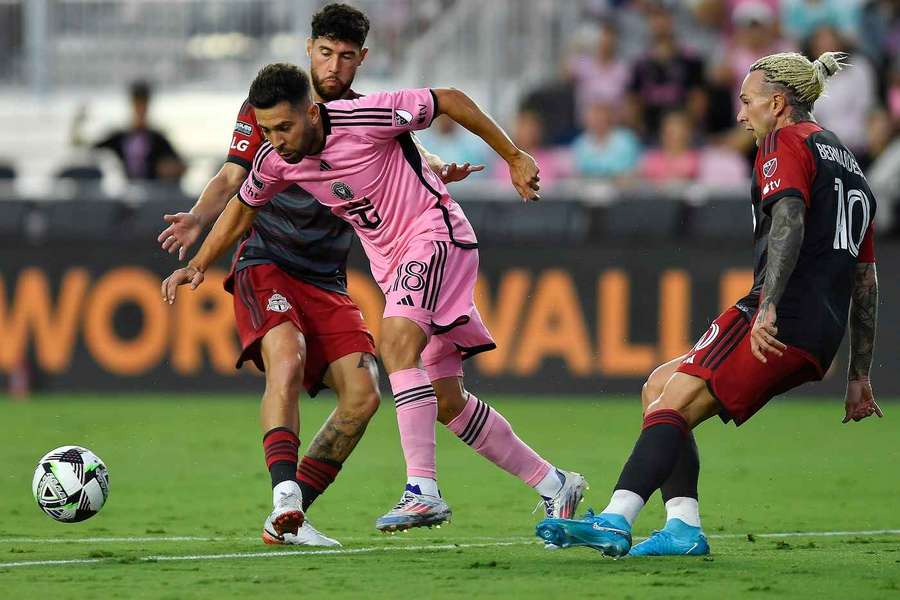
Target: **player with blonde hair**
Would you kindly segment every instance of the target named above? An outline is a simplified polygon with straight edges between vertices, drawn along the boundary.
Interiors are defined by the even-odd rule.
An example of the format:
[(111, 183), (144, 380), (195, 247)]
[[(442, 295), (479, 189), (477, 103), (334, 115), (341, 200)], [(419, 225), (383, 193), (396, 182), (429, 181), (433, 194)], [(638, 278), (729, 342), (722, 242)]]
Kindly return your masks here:
[[(546, 519), (537, 527), (537, 534), (548, 543), (561, 547), (587, 546), (612, 556), (709, 554), (709, 545), (700, 525), (698, 497), (699, 457), (692, 429), (713, 415), (741, 426), (772, 398), (804, 383), (821, 379), (831, 364), (850, 322), (850, 351), (844, 423), (883, 414), (874, 399), (869, 377), (877, 318), (878, 293), (873, 237), (874, 197), (853, 154), (832, 133), (819, 126), (812, 117), (813, 104), (824, 92), (827, 79), (846, 66), (843, 53), (829, 52), (812, 61), (797, 53), (770, 54), (753, 64), (741, 87), (738, 122), (755, 137), (758, 148), (751, 185), (754, 233), (754, 283), (749, 293), (717, 318), (691, 350), (654, 370), (643, 389), (644, 419), (642, 431), (616, 485), (608, 506), (597, 516), (590, 512), (582, 520)], [(640, 510), (658, 488), (668, 509), (666, 527), (632, 548), (631, 527)]]

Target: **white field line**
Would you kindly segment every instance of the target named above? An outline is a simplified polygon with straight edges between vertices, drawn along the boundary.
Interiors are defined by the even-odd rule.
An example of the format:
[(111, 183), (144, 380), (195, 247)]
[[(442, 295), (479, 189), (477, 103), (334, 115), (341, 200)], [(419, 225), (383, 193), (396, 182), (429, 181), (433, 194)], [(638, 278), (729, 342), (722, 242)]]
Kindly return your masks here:
[[(95, 537), (73, 538), (0, 538), (0, 544), (82, 544), (113, 543), (226, 542), (258, 542), (260, 537), (215, 537), (193, 536), (139, 536), (137, 537)], [(742, 539), (750, 535), (756, 538), (822, 537), (842, 537), (864, 535), (900, 535), (900, 529), (879, 529), (875, 530), (841, 531), (806, 531), (761, 533), (721, 534), (707, 534), (709, 539)], [(528, 537), (469, 536), (457, 539), (463, 543), (488, 542), (518, 542), (532, 539)], [(377, 539), (371, 537), (340, 537), (345, 542), (373, 542)], [(389, 543), (406, 539), (401, 534), (396, 537), (385, 537), (383, 541)]]
[[(342, 549), (337, 548), (332, 549), (280, 551), (213, 554), (187, 555), (177, 556), (162, 556), (154, 555), (137, 558), (135, 562), (189, 561), (258, 558), (267, 558), (306, 555), (348, 555), (379, 552), (456, 550), (464, 548), (475, 548), (538, 544), (539, 539), (498, 542), (491, 542), (467, 544), (452, 544), (401, 546), (385, 546)], [(0, 568), (7, 568), (31, 566), (50, 566), (79, 564), (114, 563), (118, 559), (111, 557), (98, 558), (57, 560), (29, 561), (0, 563)]]
[[(190, 561), (256, 558), (308, 555), (349, 555), (379, 552), (414, 551), (433, 551), (525, 545), (538, 545), (540, 540), (522, 538), (513, 540), (476, 543), (457, 543), (406, 546), (390, 545), (342, 549), (303, 550), (190, 555), (170, 556), (153, 555), (136, 558), (136, 562)], [(757, 538), (814, 537), (842, 537), (866, 535), (900, 535), (900, 529), (882, 529), (876, 530), (842, 531), (784, 532), (752, 534)], [(98, 558), (7, 562), (0, 562), (0, 568), (10, 568), (32, 566), (47, 566), (113, 563), (120, 559), (113, 557)], [(165, 538), (172, 541), (195, 540), (230, 540), (246, 538), (198, 538), (186, 536), (177, 538)], [(745, 538), (747, 534), (713, 534), (708, 537), (715, 539)], [(83, 539), (128, 539), (126, 538), (79, 538)], [(157, 542), (164, 538), (151, 538)], [(146, 538), (129, 538), (135, 540)]]
[[(135, 537), (95, 537), (73, 538), (42, 538), (32, 537), (6, 538), (0, 537), (0, 544), (72, 544), (123, 543), (174, 542), (259, 542), (260, 536), (249, 537), (188, 536), (139, 536)], [(502, 541), (519, 541), (527, 538), (522, 537), (496, 536), (467, 536), (458, 540), (463, 542)], [(379, 541), (378, 536), (358, 537), (348, 537), (340, 536), (340, 540), (344, 542), (374, 542)], [(385, 542), (399, 541), (407, 539), (399, 534), (395, 537), (384, 537)]]

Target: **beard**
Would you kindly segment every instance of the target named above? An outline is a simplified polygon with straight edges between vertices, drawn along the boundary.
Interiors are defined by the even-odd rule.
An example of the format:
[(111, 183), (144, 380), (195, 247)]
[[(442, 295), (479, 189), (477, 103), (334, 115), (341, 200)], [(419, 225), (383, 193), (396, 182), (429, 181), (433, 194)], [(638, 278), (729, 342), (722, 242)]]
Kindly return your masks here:
[(345, 83), (338, 81), (342, 84), (336, 88), (325, 88), (322, 81), (315, 73), (311, 72), (310, 74), (313, 87), (318, 95), (324, 102), (328, 102), (340, 99), (344, 97), (350, 88), (352, 81)]

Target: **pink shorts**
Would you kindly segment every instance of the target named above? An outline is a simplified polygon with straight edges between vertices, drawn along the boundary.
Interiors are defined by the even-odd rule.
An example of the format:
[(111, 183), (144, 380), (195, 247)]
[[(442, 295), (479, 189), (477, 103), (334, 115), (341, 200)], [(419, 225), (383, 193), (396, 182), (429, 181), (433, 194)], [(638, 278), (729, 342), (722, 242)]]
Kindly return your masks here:
[(417, 323), (429, 339), (422, 355), (422, 362), (432, 381), (449, 377), (463, 376), (462, 361), (481, 352), (495, 349), (496, 345), (474, 304), (474, 290), (477, 279), (479, 259), (477, 250), (460, 248), (447, 241), (422, 240), (412, 242), (404, 254), (386, 290), (384, 317), (405, 317)]

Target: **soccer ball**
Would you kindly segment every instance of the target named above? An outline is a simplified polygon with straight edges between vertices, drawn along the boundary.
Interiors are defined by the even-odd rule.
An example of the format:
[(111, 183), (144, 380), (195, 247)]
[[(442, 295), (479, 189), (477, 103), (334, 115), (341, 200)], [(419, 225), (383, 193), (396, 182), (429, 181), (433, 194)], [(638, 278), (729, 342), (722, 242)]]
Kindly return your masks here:
[(63, 522), (78, 522), (89, 518), (98, 512), (104, 504), (109, 493), (107, 468), (101, 459), (90, 450), (77, 446), (62, 446), (51, 451), (41, 458), (35, 470), (32, 487), (34, 496), (40, 509), (54, 519)]

